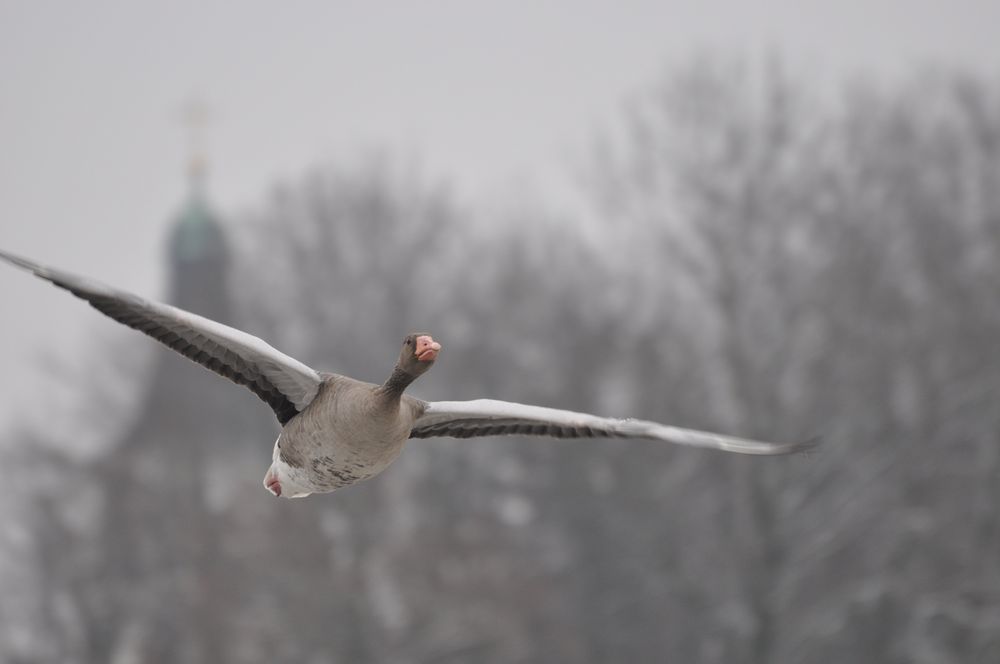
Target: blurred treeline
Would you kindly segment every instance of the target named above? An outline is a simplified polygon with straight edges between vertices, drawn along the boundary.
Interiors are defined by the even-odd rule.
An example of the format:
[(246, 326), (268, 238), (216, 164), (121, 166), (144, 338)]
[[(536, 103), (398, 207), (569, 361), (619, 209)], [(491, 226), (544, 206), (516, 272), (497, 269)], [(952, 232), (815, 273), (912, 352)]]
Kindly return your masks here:
[[(601, 140), (580, 181), (593, 224), (524, 200), (485, 213), (390, 155), (318, 168), (300, 182), (280, 186), (260, 209), (230, 221), (236, 322), (310, 365), (377, 382), (387, 376), (405, 332), (429, 330), (446, 346), (440, 361), (412, 390), (421, 398), (503, 398), (780, 440), (822, 435), (819, 451), (794, 458), (748, 458), (641, 442), (504, 439), (414, 441), (384, 476), (348, 490), (303, 501), (275, 501), (260, 487), (275, 429), (246, 425), (220, 461), (214, 439), (167, 447), (158, 461), (174, 472), (229, 486), (236, 499), (208, 505), (197, 484), (183, 496), (120, 479), (121, 463), (73, 461), (45, 443), (45, 431), (25, 432), (14, 467), (35, 478), (5, 517), (18, 523), (2, 546), (16, 577), (0, 600), (0, 655), (8, 661), (119, 662), (746, 662), (1000, 662), (1000, 83), (939, 70), (893, 82), (866, 80), (824, 87), (771, 67), (705, 60), (672, 72), (629, 106), (617, 126)], [(193, 367), (193, 380), (238, 392)], [(143, 505), (124, 516), (116, 503)]]

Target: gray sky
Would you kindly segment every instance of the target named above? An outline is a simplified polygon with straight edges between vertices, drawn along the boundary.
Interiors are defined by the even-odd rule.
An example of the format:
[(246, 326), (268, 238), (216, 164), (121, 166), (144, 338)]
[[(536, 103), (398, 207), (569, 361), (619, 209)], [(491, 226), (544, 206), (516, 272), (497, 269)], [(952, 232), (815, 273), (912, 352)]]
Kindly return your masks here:
[[(217, 119), (209, 133), (212, 199), (223, 214), (255, 207), (277, 181), (295, 178), (311, 166), (377, 148), (415, 157), (427, 177), (450, 179), (465, 200), (488, 202), (530, 185), (540, 199), (569, 204), (569, 169), (586, 154), (595, 131), (612, 124), (625, 99), (649, 86), (668, 67), (704, 50), (757, 56), (774, 51), (824, 75), (863, 71), (900, 72), (929, 61), (995, 71), (1000, 2), (891, 0), (700, 2), (465, 2), (450, 0), (403, 3), (289, 2), (69, 2), (0, 0), (0, 246), (150, 296), (161, 293), (161, 239), (184, 193), (185, 135), (177, 120), (182, 103), (194, 93), (208, 100)], [(0, 326), (0, 424), (34, 413), (54, 381), (35, 370), (42, 355), (71, 359), (97, 349), (114, 325), (65, 294), (4, 266), (0, 271), (4, 326)]]

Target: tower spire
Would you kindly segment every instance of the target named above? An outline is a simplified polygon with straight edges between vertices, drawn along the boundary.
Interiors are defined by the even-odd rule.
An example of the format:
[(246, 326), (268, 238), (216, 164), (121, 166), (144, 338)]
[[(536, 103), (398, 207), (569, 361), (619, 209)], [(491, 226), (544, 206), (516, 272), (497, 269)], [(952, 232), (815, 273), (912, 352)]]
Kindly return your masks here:
[(190, 265), (202, 262), (211, 273), (197, 278), (195, 284), (175, 284), (175, 298), (191, 297), (209, 281), (221, 281), (225, 268), (227, 249), (224, 233), (209, 205), (205, 189), (206, 164), (205, 151), (205, 129), (209, 120), (209, 111), (205, 103), (198, 97), (192, 97), (181, 107), (180, 120), (187, 131), (189, 157), (187, 167), (189, 190), (172, 232), (170, 250), (171, 260), (179, 267), (174, 270), (176, 279), (183, 281), (190, 277), (177, 275), (192, 273)]
[(209, 109), (203, 100), (197, 97), (192, 97), (183, 107), (181, 120), (188, 132), (189, 154), (187, 168), (187, 173), (193, 193), (202, 193), (207, 170), (207, 161), (205, 145), (205, 131), (210, 119)]

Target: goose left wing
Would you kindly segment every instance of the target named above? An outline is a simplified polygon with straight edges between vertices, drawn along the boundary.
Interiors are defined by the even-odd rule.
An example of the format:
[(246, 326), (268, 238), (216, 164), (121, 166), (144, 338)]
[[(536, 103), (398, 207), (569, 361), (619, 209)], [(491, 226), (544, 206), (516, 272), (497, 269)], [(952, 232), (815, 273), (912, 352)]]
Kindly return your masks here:
[(191, 360), (249, 389), (270, 406), (282, 425), (307, 406), (317, 394), (322, 378), (315, 370), (272, 347), (258, 337), (187, 311), (112, 288), (96, 281), (44, 266), (32, 261), (0, 251), (0, 259), (22, 268), (87, 301), (96, 309), (113, 319), (149, 336)]
[(425, 403), (422, 415), (415, 421), (410, 434), (410, 438), (423, 438), (440, 436), (460, 438), (516, 434), (568, 438), (588, 438), (599, 437), (652, 439), (670, 443), (746, 454), (771, 455), (792, 453), (807, 448), (812, 442), (786, 443), (772, 443), (670, 426), (644, 420), (606, 418), (584, 413), (489, 399), (466, 401), (442, 401)]

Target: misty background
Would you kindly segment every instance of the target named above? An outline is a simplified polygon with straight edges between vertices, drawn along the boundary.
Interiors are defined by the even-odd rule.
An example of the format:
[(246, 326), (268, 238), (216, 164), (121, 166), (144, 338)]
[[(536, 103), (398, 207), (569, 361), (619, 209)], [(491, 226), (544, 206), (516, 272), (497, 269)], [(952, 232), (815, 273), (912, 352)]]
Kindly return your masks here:
[[(822, 435), (820, 451), (789, 458), (747, 458), (640, 442), (500, 439), (413, 441), (384, 475), (356, 487), (303, 501), (276, 501), (260, 485), (278, 425), (253, 396), (100, 316), (66, 294), (10, 269), (0, 279), (4, 376), (0, 385), (6, 496), (0, 517), (0, 662), (530, 662), (534, 661), (871, 662), (994, 662), (1000, 660), (1000, 420), (996, 341), (1000, 335), (1000, 96), (992, 36), (1000, 11), (986, 4), (884, 2), (808, 12), (789, 2), (760, 7), (578, 4), (569, 9), (443, 3), (391, 10), (305, 3), (161, 8), (0, 4), (0, 246), (237, 325), (314, 367), (379, 382), (388, 375), (405, 332), (428, 329), (446, 346), (440, 361), (413, 391), (425, 399), (503, 398), (778, 440)], [(182, 122), (185, 101), (207, 99), (211, 124), (194, 146)], [(185, 174), (185, 163), (207, 154), (208, 173)]]

